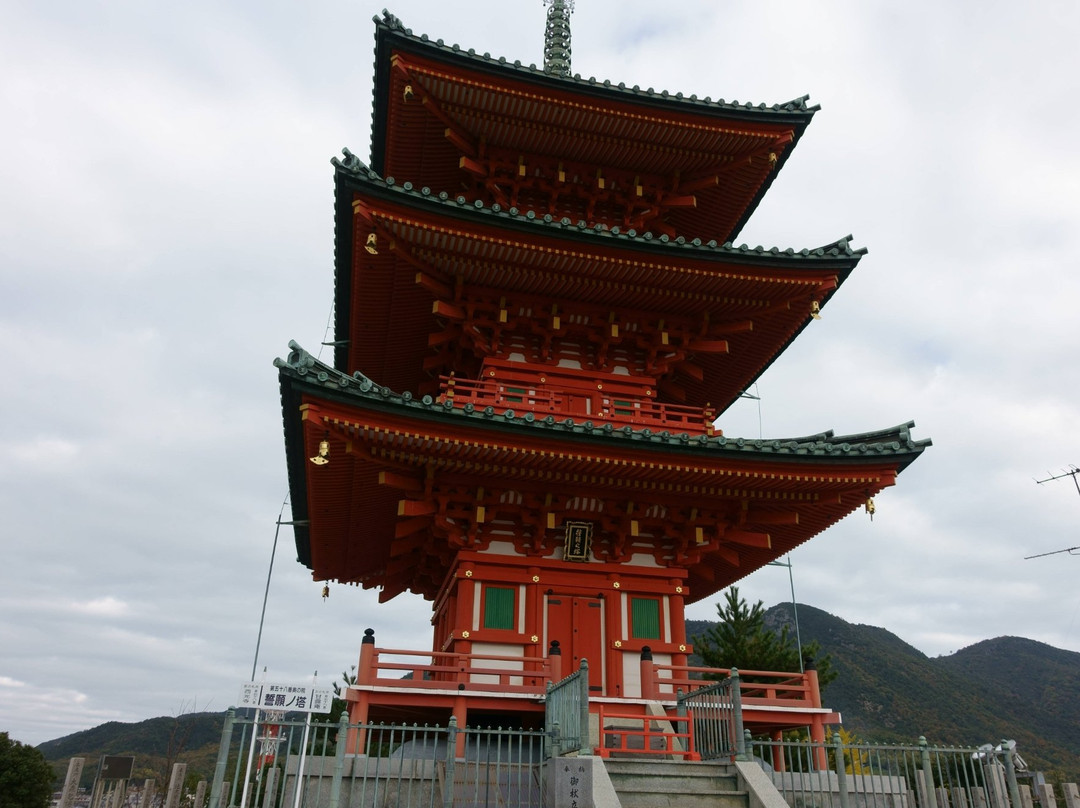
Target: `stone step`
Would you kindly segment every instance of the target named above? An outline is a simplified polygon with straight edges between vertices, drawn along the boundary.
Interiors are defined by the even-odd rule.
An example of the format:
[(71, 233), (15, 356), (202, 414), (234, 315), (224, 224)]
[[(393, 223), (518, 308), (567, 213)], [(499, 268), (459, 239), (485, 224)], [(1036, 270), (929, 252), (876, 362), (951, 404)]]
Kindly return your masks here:
[(722, 791), (731, 792), (738, 792), (736, 776), (714, 776), (696, 775), (688, 773), (658, 775), (642, 773), (617, 773), (609, 771), (609, 776), (617, 789), (621, 784), (634, 785), (648, 785), (658, 783), (664, 784), (656, 790), (663, 790), (668, 788), (668, 783), (687, 792), (700, 792), (707, 791), (711, 793)]
[(702, 763), (698, 762), (609, 759), (604, 763), (623, 808), (749, 808), (748, 792), (738, 790), (734, 767), (725, 763)]
[(745, 792), (687, 793), (677, 791), (648, 791), (640, 789), (626, 790), (616, 787), (616, 791), (622, 808), (749, 808), (749, 798)]
[(605, 760), (605, 768), (611, 773), (637, 772), (661, 776), (667, 775), (710, 776), (725, 776), (736, 777), (736, 767), (728, 762), (704, 761), (670, 761), (651, 759), (639, 755), (632, 758), (609, 758)]

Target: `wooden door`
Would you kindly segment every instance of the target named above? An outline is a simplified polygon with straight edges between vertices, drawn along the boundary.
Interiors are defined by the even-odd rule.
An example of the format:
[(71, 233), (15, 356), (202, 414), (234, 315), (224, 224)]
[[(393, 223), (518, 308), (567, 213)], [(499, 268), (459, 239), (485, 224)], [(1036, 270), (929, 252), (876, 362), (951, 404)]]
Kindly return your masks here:
[(563, 675), (567, 675), (577, 670), (582, 658), (587, 659), (589, 666), (589, 679), (590, 691), (603, 693), (604, 685), (604, 641), (603, 600), (599, 598), (560, 594), (551, 594), (547, 600), (547, 622), (548, 641), (559, 640), (562, 652)]

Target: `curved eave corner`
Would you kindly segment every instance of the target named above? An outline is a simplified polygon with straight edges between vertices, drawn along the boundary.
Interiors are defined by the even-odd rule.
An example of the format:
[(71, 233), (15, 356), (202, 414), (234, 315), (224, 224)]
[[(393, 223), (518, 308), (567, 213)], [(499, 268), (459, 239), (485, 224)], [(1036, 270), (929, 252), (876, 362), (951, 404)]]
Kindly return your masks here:
[(774, 104), (730, 101), (664, 90), (642, 89), (578, 74), (558, 76), (546, 72), (535, 64), (524, 65), (521, 61), (483, 54), (438, 39), (433, 41), (425, 34), (416, 35), (394, 15), (384, 9), (382, 16), (375, 16), (375, 73), (373, 85), (371, 164), (382, 173), (385, 148), (385, 123), (388, 112), (388, 91), (393, 50), (402, 49), (448, 63), (455, 63), (466, 69), (548, 87), (554, 90), (590, 96), (609, 103), (635, 104), (675, 112), (705, 115), (716, 118), (771, 122), (781, 121), (792, 126), (793, 140), (759, 191), (747, 207), (742, 218), (729, 237), (734, 238), (744, 225), (798, 143), (803, 133), (820, 107), (809, 103), (809, 95)]
[(302, 421), (297, 417), (301, 397), (291, 382), (292, 375), (285, 372), (280, 359), (275, 359), (275, 366), (279, 366), (279, 383), (282, 407), (283, 427), (290, 503), (297, 556), (297, 561), (309, 569), (313, 569), (311, 556), (307, 488), (307, 468), (305, 456)]
[(470, 404), (458, 409), (449, 401), (439, 402), (426, 395), (418, 401), (409, 393), (398, 393), (380, 385), (359, 372), (349, 376), (317, 360), (293, 341), (288, 359), (275, 359), (281, 384), (290, 475), (290, 489), (295, 496), (305, 491), (304, 447), (298, 415), (301, 395), (298, 386), (342, 404), (381, 409), (391, 408), (405, 416), (424, 419), (454, 419), (456, 423), (517, 434), (535, 434), (537, 430), (562, 440), (583, 441), (611, 440), (652, 451), (683, 453), (713, 452), (732, 457), (749, 456), (762, 461), (814, 462), (827, 458), (859, 462), (878, 462), (883, 458), (892, 458), (898, 474), (932, 444), (930, 439), (915, 440), (911, 434), (914, 421), (872, 432), (838, 436), (829, 431), (805, 438), (783, 439), (749, 439), (676, 433), (587, 421), (577, 422), (569, 418), (537, 417), (532, 413), (473, 411)]

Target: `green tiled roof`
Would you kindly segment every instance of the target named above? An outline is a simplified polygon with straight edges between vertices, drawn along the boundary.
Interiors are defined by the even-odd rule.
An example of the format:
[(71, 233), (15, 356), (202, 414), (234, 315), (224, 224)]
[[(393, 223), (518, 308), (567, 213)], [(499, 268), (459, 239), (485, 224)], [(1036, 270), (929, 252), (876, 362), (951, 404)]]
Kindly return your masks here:
[(820, 106), (808, 104), (808, 94), (786, 102), (768, 105), (764, 103), (741, 102), (737, 100), (713, 99), (709, 96), (700, 99), (694, 94), (670, 93), (666, 90), (642, 89), (637, 85), (628, 88), (623, 82), (616, 83), (591, 77), (585, 78), (578, 74), (570, 76), (553, 76), (535, 64), (524, 65), (520, 60), (509, 61), (506, 57), (494, 57), (489, 53), (478, 54), (473, 48), (465, 49), (456, 44), (446, 44), (443, 39), (432, 40), (425, 34), (415, 34), (395, 16), (384, 9), (382, 16), (373, 17), (377, 30), (377, 38), (389, 34), (412, 41), (418, 45), (437, 49), (446, 54), (470, 59), (478, 66), (486, 65), (501, 70), (511, 69), (526, 78), (557, 82), (577, 90), (600, 90), (620, 93), (630, 100), (668, 102), (749, 115), (759, 118), (763, 115), (796, 116), (809, 119)]
[(427, 187), (416, 188), (412, 182), (399, 183), (392, 177), (382, 178), (348, 149), (343, 149), (344, 160), (332, 157), (331, 161), (339, 174), (371, 187), (391, 192), (423, 204), (438, 205), (456, 212), (470, 214), (477, 213), (520, 224), (543, 226), (569, 234), (612, 240), (621, 245), (636, 245), (654, 247), (666, 246), (672, 249), (689, 250), (730, 258), (749, 256), (767, 258), (771, 256), (783, 259), (832, 260), (858, 257), (867, 254), (866, 248), (851, 248), (851, 234), (819, 247), (802, 249), (756, 246), (728, 242), (721, 244), (714, 240), (703, 242), (700, 238), (686, 239), (682, 235), (672, 239), (665, 235), (656, 236), (650, 231), (639, 233), (633, 229), (624, 229), (599, 223), (589, 226), (587, 222), (555, 217), (513, 207), (505, 208), (496, 203), (486, 206), (482, 200), (470, 201), (463, 195), (453, 196), (444, 191), (436, 193)]
[(290, 423), (297, 420), (298, 395), (302, 387), (333, 400), (367, 409), (395, 410), (413, 417), (453, 420), (491, 429), (552, 432), (560, 438), (625, 442), (672, 452), (705, 452), (738, 455), (752, 455), (758, 460), (773, 458), (789, 461), (801, 458), (835, 458), (841, 463), (889, 456), (902, 459), (897, 470), (903, 469), (931, 444), (930, 439), (916, 440), (911, 437), (913, 421), (874, 432), (837, 436), (831, 430), (804, 437), (772, 439), (753, 439), (700, 435), (598, 423), (588, 419), (559, 418), (509, 409), (497, 411), (492, 407), (474, 408), (471, 404), (455, 407), (452, 401), (438, 401), (429, 395), (416, 399), (408, 392), (397, 392), (379, 385), (358, 371), (350, 376), (318, 360), (293, 341), (287, 359), (275, 359), (274, 364), (279, 369), (287, 436)]

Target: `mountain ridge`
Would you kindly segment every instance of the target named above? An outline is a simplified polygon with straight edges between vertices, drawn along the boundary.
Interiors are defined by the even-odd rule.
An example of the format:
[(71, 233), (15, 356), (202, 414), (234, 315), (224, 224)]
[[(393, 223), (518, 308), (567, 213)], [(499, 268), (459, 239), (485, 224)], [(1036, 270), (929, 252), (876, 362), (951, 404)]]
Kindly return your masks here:
[[(1044, 770), (1048, 776), (1075, 782), (1080, 780), (1080, 654), (1024, 638), (1002, 637), (983, 640), (947, 656), (931, 658), (884, 628), (851, 623), (815, 607), (798, 603), (799, 632), (803, 645), (817, 640), (838, 676), (822, 693), (823, 703), (841, 714), (844, 727), (865, 742), (910, 743), (923, 736), (932, 743), (974, 746), (1015, 739), (1030, 767)], [(778, 632), (785, 624), (794, 638), (793, 604), (783, 602), (766, 610), (766, 626)], [(687, 634), (692, 637), (702, 634), (713, 621), (687, 621)]]

